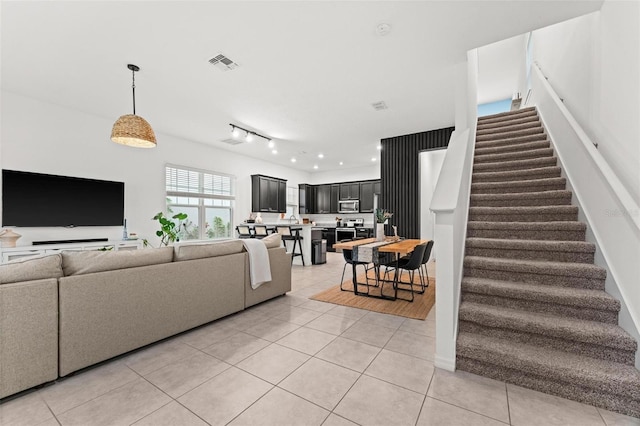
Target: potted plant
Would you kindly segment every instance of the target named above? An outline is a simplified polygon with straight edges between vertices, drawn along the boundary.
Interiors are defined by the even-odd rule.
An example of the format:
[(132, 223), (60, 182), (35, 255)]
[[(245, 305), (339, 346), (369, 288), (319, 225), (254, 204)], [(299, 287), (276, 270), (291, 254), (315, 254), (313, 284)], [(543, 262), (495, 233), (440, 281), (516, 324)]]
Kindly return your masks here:
[[(161, 238), (160, 246), (167, 246), (175, 241), (179, 241), (181, 233), (188, 231), (187, 227), (188, 225), (186, 221), (188, 215), (185, 213), (177, 213), (170, 218), (165, 216), (161, 211), (153, 217), (153, 220), (157, 220), (160, 226), (160, 230), (156, 231), (156, 235)], [(178, 220), (177, 224), (173, 219)]]
[(379, 241), (383, 241), (385, 238), (384, 229), (384, 225), (394, 214), (388, 211), (389, 210), (377, 208), (374, 213), (376, 221), (376, 239)]

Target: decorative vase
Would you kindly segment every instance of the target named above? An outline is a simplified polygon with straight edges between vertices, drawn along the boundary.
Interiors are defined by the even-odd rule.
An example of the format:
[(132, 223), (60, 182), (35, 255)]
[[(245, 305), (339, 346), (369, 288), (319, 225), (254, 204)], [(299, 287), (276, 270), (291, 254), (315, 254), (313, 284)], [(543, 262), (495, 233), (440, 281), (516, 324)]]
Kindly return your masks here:
[(15, 247), (16, 245), (16, 241), (22, 236), (10, 229), (7, 230), (5, 230), (0, 233), (0, 246), (8, 248), (9, 247)]
[(384, 223), (376, 223), (376, 240), (379, 241), (384, 241), (385, 237), (385, 234)]

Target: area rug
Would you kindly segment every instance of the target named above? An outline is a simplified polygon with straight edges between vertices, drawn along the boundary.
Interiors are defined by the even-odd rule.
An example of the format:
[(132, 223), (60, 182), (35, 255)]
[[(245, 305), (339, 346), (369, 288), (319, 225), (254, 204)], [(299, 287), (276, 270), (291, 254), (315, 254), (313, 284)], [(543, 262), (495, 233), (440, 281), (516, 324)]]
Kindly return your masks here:
[[(310, 299), (382, 313), (422, 320), (426, 318), (435, 301), (435, 278), (430, 278), (428, 286), (424, 294), (414, 294), (414, 301), (410, 302), (400, 299), (393, 301), (362, 296), (355, 295), (353, 292), (353, 285), (350, 279), (343, 283), (343, 287), (349, 291), (341, 291), (339, 284), (314, 295)], [(384, 285), (384, 295), (393, 295), (392, 285), (389, 282)], [(402, 298), (410, 298), (410, 292), (399, 290), (398, 296)], [(380, 294), (380, 287), (369, 287), (370, 294)], [(358, 291), (362, 292), (366, 291), (367, 287), (363, 285), (358, 285)], [(364, 282), (365, 278), (364, 274), (358, 277), (358, 282)], [(419, 282), (417, 274), (413, 282)], [(402, 280), (407, 280), (407, 276), (405, 273)]]

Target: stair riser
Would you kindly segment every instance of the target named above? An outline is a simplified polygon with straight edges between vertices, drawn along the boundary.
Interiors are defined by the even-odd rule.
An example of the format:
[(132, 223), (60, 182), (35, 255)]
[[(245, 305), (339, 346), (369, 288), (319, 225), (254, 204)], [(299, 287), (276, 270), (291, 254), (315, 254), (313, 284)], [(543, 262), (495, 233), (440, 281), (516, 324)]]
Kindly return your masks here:
[(573, 212), (567, 213), (558, 213), (544, 214), (540, 213), (536, 214), (486, 214), (469, 212), (469, 220), (473, 221), (492, 222), (539, 222), (562, 221), (576, 221), (578, 217), (578, 214)]
[(477, 145), (474, 152), (474, 156), (498, 154), (501, 154), (526, 150), (539, 149), (545, 149), (550, 148), (550, 141), (538, 141), (532, 142), (515, 144), (503, 145), (505, 146), (492, 147), (478, 148)]
[(497, 270), (477, 268), (464, 266), (464, 277), (472, 277), (485, 278), (498, 280), (531, 283), (546, 285), (552, 285), (562, 287), (579, 288), (600, 290), (604, 290), (604, 279), (547, 274), (539, 274), (528, 272), (522, 272), (503, 270)]
[(543, 179), (556, 178), (561, 176), (561, 170), (558, 168), (546, 168), (541, 170), (533, 169), (522, 171), (517, 173), (513, 171), (507, 172), (479, 172), (473, 173), (472, 178), (473, 183), (503, 182), (532, 180), (537, 179)]
[(470, 207), (539, 207), (544, 206), (567, 205), (571, 205), (571, 196), (567, 197), (561, 198), (556, 197), (554, 198), (513, 198), (501, 200), (481, 199), (475, 199), (472, 197), (470, 201)]
[(586, 230), (576, 231), (542, 231), (538, 230), (484, 229), (475, 229), (467, 228), (467, 237), (506, 239), (531, 240), (562, 241), (584, 241)]
[(529, 333), (503, 328), (491, 327), (476, 323), (464, 320), (463, 321), (462, 314), (459, 323), (459, 332), (464, 332), (491, 337), (499, 338), (515, 342), (524, 343), (539, 347), (545, 347), (590, 357), (600, 359), (621, 363), (628, 365), (633, 365), (635, 360), (635, 354), (629, 351), (593, 344), (546, 336), (542, 334)]
[(583, 386), (574, 385), (552, 380), (553, 376), (546, 374), (530, 374), (517, 370), (498, 365), (486, 363), (469, 357), (465, 354), (464, 348), (458, 348), (456, 368), (461, 370), (535, 390), (592, 405), (631, 416), (640, 417), (640, 401), (613, 394), (609, 394), (601, 387), (594, 389)]
[(543, 127), (537, 127), (528, 129), (495, 133), (486, 134), (482, 135), (476, 135), (476, 142), (492, 141), (496, 140), (514, 138), (523, 136), (527, 136), (535, 134), (543, 134)]
[(475, 293), (467, 291), (463, 288), (462, 299), (464, 301), (479, 303), (524, 311), (534, 312), (557, 315), (575, 319), (582, 319), (590, 321), (596, 321), (611, 324), (618, 324), (618, 313), (614, 311), (600, 310), (583, 307), (577, 307), (559, 304), (552, 302), (534, 301), (526, 299), (518, 299), (510, 297), (503, 297), (499, 295), (492, 295)]
[(534, 260), (543, 260), (559, 262), (569, 262), (593, 264), (594, 258), (594, 253), (582, 252), (576, 252), (536, 250), (522, 250), (512, 249), (490, 248), (472, 247), (466, 246), (466, 256), (476, 256), (513, 259)]
[(479, 184), (471, 184), (471, 195), (480, 194), (510, 194), (517, 193), (538, 192), (562, 190), (566, 189), (566, 181), (558, 181), (560, 182), (541, 183), (533, 185), (506, 185), (501, 183), (497, 184), (489, 184), (485, 183)]
[(531, 159), (546, 157), (553, 157), (553, 151), (552, 147), (547, 149), (542, 149), (523, 151), (501, 154), (485, 155), (474, 157), (474, 164), (491, 163), (497, 162), (512, 161)]
[(505, 133), (511, 133), (515, 132), (532, 130), (541, 128), (540, 122), (536, 120), (537, 121), (533, 121), (522, 123), (508, 122), (501, 126), (487, 128), (480, 126), (478, 126), (476, 134), (478, 136), (492, 135), (496, 134)]
[(551, 167), (557, 165), (557, 157), (544, 157), (542, 158), (532, 159), (514, 162), (504, 162), (504, 161), (492, 163), (484, 163), (474, 164), (473, 169), (473, 173), (482, 172), (519, 171), (544, 167)]
[(527, 116), (520, 118), (512, 119), (507, 121), (503, 121), (494, 123), (479, 123), (477, 126), (477, 130), (498, 129), (504, 127), (508, 125), (518, 125), (532, 123), (541, 123), (536, 115), (530, 115), (532, 116)]
[(537, 142), (541, 142), (548, 141), (547, 135), (543, 133), (542, 134), (538, 134), (523, 136), (515, 138), (500, 139), (491, 141), (476, 141), (475, 149), (482, 149), (499, 147), (512, 146), (519, 146), (525, 143)]

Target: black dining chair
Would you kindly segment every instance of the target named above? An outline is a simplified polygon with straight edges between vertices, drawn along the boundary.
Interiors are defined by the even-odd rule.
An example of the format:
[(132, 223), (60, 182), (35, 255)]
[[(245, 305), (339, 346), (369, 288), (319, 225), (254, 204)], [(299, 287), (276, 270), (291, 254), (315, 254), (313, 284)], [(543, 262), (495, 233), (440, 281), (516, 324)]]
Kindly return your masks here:
[[(416, 246), (410, 256), (389, 263), (385, 265), (385, 279), (390, 270), (395, 270), (394, 274), (399, 274), (397, 277), (397, 288), (401, 290), (411, 291), (411, 297), (410, 301), (414, 301), (414, 293), (423, 294), (426, 287), (424, 282), (424, 278), (421, 272), (421, 269), (427, 248), (428, 243), (424, 243)], [(421, 291), (414, 291), (414, 275), (417, 269), (420, 280)], [(401, 281), (403, 271), (409, 272), (410, 280), (409, 282)], [(410, 286), (408, 289), (399, 287), (401, 284)]]
[[(370, 262), (358, 262), (353, 260), (353, 250), (343, 250), (343, 257), (345, 261), (345, 264), (343, 268), (340, 284), (341, 291), (351, 291), (351, 290), (343, 288), (344, 280), (344, 276), (348, 265), (361, 265), (364, 267), (365, 277), (367, 285), (369, 285), (369, 279), (368, 274), (369, 270), (374, 269)], [(340, 242), (344, 242), (353, 241), (364, 239), (363, 237), (357, 237), (352, 239), (341, 240)], [(378, 284), (376, 281), (376, 287)]]

